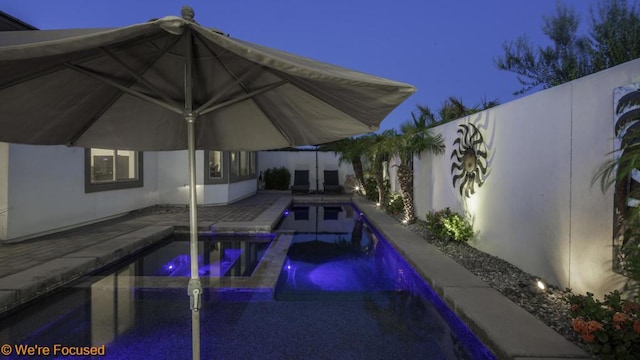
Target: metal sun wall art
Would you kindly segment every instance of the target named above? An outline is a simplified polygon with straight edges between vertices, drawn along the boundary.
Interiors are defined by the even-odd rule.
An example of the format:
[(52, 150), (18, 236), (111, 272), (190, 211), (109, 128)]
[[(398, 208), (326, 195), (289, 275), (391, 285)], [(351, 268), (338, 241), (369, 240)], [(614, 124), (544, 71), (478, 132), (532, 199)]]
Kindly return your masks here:
[(487, 173), (487, 152), (483, 137), (477, 127), (470, 123), (468, 124), (460, 124), (457, 132), (459, 135), (453, 143), (454, 148), (449, 159), (453, 160), (451, 171), (453, 187), (459, 190), (460, 195), (468, 197), (475, 193), (476, 189), (482, 186)]
[[(626, 151), (635, 151), (628, 146), (640, 142), (640, 83), (635, 83), (614, 89), (614, 117), (613, 122), (615, 134), (614, 143), (614, 156), (616, 160), (625, 155)], [(621, 177), (616, 176), (614, 202), (613, 247), (614, 255), (613, 267), (616, 272), (624, 273), (625, 253), (623, 249), (629, 240), (625, 225), (629, 213), (640, 205), (640, 200), (637, 193), (640, 189), (640, 172), (636, 167), (629, 175)]]

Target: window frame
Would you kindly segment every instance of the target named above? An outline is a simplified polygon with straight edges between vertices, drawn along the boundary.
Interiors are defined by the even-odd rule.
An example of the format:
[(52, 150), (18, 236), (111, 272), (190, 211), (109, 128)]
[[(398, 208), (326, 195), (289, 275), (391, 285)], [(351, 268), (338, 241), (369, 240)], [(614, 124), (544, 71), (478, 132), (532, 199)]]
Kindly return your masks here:
[(221, 151), (222, 154), (221, 157), (222, 164), (221, 165), (222, 170), (221, 173), (221, 177), (213, 178), (210, 177), (209, 167), (210, 167), (209, 161), (210, 157), (210, 153), (219, 150), (204, 150), (204, 180), (203, 182), (205, 185), (210, 184), (227, 184), (229, 181), (229, 168), (228, 164), (230, 163), (230, 153), (226, 151)]
[[(143, 152), (139, 151), (136, 151), (137, 155), (136, 163), (137, 177), (136, 179), (117, 180), (95, 183), (91, 181), (91, 152), (92, 148), (85, 148), (84, 168), (85, 182), (85, 193), (90, 193), (126, 189), (142, 187), (144, 186), (143, 165)], [(117, 152), (117, 149), (113, 150)]]
[[(228, 184), (235, 183), (247, 180), (257, 179), (257, 151), (245, 151), (247, 154), (246, 158), (249, 166), (249, 173), (245, 175), (233, 175), (232, 172), (231, 153), (236, 153), (239, 160), (241, 151), (222, 151), (222, 177), (218, 178), (209, 178), (209, 163), (210, 153), (218, 150), (205, 150), (204, 159), (204, 184)], [(238, 160), (236, 164), (237, 169), (234, 170), (239, 174), (241, 173), (241, 164)]]

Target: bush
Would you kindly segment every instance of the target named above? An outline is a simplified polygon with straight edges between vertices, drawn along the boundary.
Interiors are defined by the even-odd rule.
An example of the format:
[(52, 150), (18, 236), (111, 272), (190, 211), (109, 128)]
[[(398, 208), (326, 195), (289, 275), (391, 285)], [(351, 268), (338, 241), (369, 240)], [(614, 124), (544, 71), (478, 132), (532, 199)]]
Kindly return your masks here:
[[(366, 193), (366, 198), (370, 201), (374, 202), (378, 202), (378, 191), (376, 182), (373, 177), (367, 177), (365, 180), (364, 189)], [(388, 195), (390, 191), (390, 183), (388, 179), (384, 179), (384, 186)]]
[(401, 194), (397, 193), (390, 193), (388, 197), (389, 200), (386, 209), (389, 213), (395, 216), (399, 216), (400, 214), (404, 213), (404, 202), (402, 197)]
[(439, 211), (432, 211), (426, 214), (427, 229), (435, 236), (444, 240), (467, 241), (472, 238), (474, 234), (472, 225), (461, 215), (451, 211), (448, 207)]
[(291, 175), (288, 169), (284, 167), (280, 167), (278, 168), (273, 168), (267, 169), (264, 173), (265, 189), (278, 190), (288, 190), (291, 182)]
[(640, 359), (640, 303), (628, 300), (621, 300), (621, 292), (615, 291), (604, 296), (604, 301), (594, 300), (592, 292), (586, 295), (569, 295), (567, 299), (571, 305), (569, 315), (573, 318), (572, 323), (573, 330), (577, 332), (595, 355), (602, 359)]

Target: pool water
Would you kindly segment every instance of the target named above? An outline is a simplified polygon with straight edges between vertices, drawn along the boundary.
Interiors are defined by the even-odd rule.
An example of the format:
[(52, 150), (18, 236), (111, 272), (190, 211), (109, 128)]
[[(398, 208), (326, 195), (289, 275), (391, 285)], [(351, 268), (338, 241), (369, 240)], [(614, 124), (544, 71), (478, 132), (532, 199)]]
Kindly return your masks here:
[(425, 352), (421, 358), (429, 358), (438, 352), (438, 359), (494, 359), (491, 353), (379, 233), (367, 222), (365, 217), (352, 204), (306, 205), (299, 204), (289, 209), (284, 220), (279, 227), (280, 231), (294, 231), (294, 236), (276, 287), (275, 298), (279, 300), (294, 301), (314, 300), (335, 301), (349, 300), (361, 304), (361, 310), (374, 319), (381, 331), (393, 333), (409, 344), (415, 341), (421, 344), (432, 343), (433, 348)]
[[(271, 243), (274, 236), (270, 235), (242, 236), (222, 236), (200, 237), (198, 243), (198, 254), (199, 276), (204, 277), (250, 276)], [(146, 252), (131, 262), (136, 262), (137, 276), (167, 276), (190, 277), (189, 236), (182, 235), (174, 237), (151, 251)]]
[[(473, 359), (460, 344), (455, 344), (451, 331), (441, 324), (428, 320), (432, 311), (422, 302), (410, 297), (382, 295), (377, 299), (363, 297), (360, 301), (329, 301), (325, 299), (312, 301), (269, 301), (223, 300), (215, 299), (215, 294), (207, 293), (201, 313), (202, 359)], [(87, 303), (92, 291), (86, 289), (74, 293), (71, 297), (72, 304), (56, 304), (65, 311), (45, 319), (40, 312), (25, 314), (20, 318), (15, 318), (31, 335), (16, 338), (4, 333), (2, 342), (52, 346), (58, 342), (69, 346), (106, 345), (106, 359), (188, 359), (191, 354), (191, 317), (184, 291), (174, 290), (146, 290), (120, 289), (108, 304), (104, 301), (99, 305)]]
[(295, 231), (277, 287), (277, 294), (281, 299), (283, 294), (292, 291), (298, 292), (307, 291), (330, 292), (380, 290), (394, 290), (394, 274), (388, 272), (380, 255), (388, 252), (376, 248), (387, 245), (379, 242), (361, 216), (350, 205), (338, 206), (308, 206), (298, 205), (290, 209), (288, 215), (279, 227), (280, 231)]
[[(273, 296), (267, 299), (261, 292), (230, 288), (205, 288), (200, 314), (202, 359), (493, 359), (492, 355), (392, 248), (351, 205), (332, 205), (326, 210), (321, 206), (304, 207), (296, 216), (297, 207), (290, 209), (277, 231), (294, 235)], [(0, 320), (0, 341), (4, 344), (87, 346), (106, 346), (105, 359), (186, 359), (191, 357), (191, 313), (186, 288), (147, 288), (140, 286), (139, 279), (161, 270), (175, 258), (173, 250), (161, 256), (154, 250), (105, 273), (92, 276)], [(242, 252), (269, 253), (269, 240), (247, 240)], [(213, 259), (234, 258), (233, 252), (222, 254), (220, 245)], [(166, 273), (160, 275), (179, 280), (184, 274)], [(295, 246), (314, 241), (311, 245)], [(234, 272), (221, 270), (225, 274)]]

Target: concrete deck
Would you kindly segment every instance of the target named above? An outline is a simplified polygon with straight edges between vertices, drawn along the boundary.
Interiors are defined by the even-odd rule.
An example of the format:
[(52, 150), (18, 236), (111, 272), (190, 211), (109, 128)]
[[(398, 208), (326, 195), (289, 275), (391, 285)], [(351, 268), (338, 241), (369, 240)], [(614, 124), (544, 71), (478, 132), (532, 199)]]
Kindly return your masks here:
[[(591, 358), (589, 355), (502, 295), (369, 202), (363, 199), (332, 196), (312, 196), (293, 199), (287, 192), (261, 192), (254, 196), (225, 206), (202, 206), (198, 208), (199, 227), (202, 232), (227, 233), (268, 232), (277, 224), (283, 212), (292, 201), (319, 202), (353, 201), (367, 218), (402, 255), (488, 347), (501, 359), (542, 359)], [(0, 315), (133, 253), (158, 242), (170, 234), (188, 231), (188, 211), (150, 213), (143, 210), (114, 219), (13, 244), (0, 245)], [(245, 278), (203, 279), (204, 286), (260, 289), (271, 295), (292, 237), (283, 233), (271, 247), (251, 277)], [(184, 279), (147, 277), (139, 279), (145, 287), (185, 287)]]

